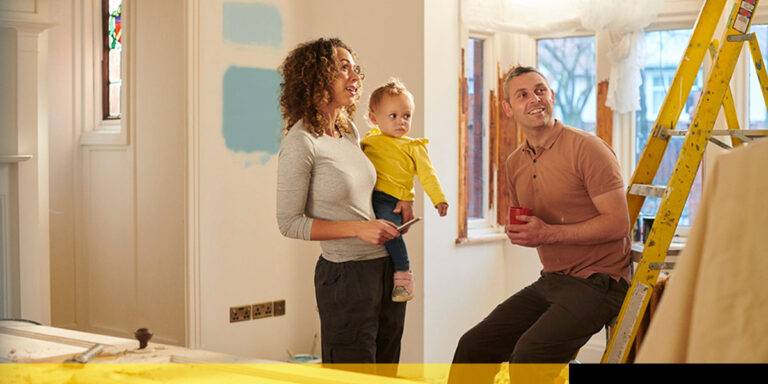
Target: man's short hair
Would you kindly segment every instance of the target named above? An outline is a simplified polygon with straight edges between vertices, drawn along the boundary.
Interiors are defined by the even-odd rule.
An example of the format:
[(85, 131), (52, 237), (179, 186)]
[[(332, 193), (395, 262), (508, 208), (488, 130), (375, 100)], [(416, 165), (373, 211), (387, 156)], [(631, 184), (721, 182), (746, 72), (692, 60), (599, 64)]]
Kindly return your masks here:
[(508, 89), (508, 85), (511, 80), (522, 75), (529, 73), (535, 73), (539, 75), (548, 83), (547, 79), (540, 71), (533, 67), (527, 66), (518, 65), (513, 67), (508, 70), (504, 77), (503, 85), (504, 99), (509, 100)]

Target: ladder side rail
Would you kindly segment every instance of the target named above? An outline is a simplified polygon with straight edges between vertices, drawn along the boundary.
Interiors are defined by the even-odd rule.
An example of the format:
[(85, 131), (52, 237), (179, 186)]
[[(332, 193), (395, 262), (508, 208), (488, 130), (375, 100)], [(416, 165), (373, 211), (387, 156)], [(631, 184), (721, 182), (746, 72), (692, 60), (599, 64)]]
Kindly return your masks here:
[[(741, 130), (740, 126), (730, 85), (727, 85), (726, 92), (723, 99), (723, 110), (728, 130)], [(714, 60), (717, 51), (719, 47), (719, 42), (716, 38), (709, 47), (710, 57)], [(743, 144), (742, 140), (735, 136), (730, 136), (731, 144), (735, 147), (741, 146)]]

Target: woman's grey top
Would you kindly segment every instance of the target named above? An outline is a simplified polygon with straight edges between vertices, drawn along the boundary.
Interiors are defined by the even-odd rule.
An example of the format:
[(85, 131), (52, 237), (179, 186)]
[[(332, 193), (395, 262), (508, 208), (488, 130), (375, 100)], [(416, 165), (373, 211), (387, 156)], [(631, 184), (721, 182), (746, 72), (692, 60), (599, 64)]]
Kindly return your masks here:
[[(287, 237), (305, 240), (310, 240), (311, 229), (314, 218), (333, 221), (367, 221), (375, 218), (371, 201), (372, 193), (376, 180), (376, 170), (361, 149), (359, 143), (359, 134), (353, 125), (353, 133), (343, 134), (341, 138), (335, 138), (325, 135), (317, 137), (307, 130), (300, 121), (294, 125), (283, 139), (278, 159), (277, 200), (277, 220), (281, 233)], [(324, 258), (333, 262), (374, 259), (389, 256), (383, 246), (370, 244), (354, 237), (320, 242)]]

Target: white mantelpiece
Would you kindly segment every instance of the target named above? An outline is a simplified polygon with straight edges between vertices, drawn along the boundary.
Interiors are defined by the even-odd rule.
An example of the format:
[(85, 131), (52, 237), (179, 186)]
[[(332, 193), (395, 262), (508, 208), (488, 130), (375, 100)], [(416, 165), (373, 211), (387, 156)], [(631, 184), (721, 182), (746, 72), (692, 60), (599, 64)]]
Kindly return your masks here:
[(47, 31), (52, 25), (48, 18), (48, 0), (14, 0), (0, 5), (0, 38), (4, 40), (3, 63), (9, 65), (3, 70), (4, 90), (10, 96), (1, 98), (3, 104), (0, 110), (7, 112), (7, 116), (0, 117), (1, 162), (0, 183), (4, 187), (0, 192), (0, 210), (4, 211), (0, 221), (2, 228), (0, 250), (2, 297), (1, 309), (3, 317), (19, 317), (50, 324), (49, 176), (48, 151), (47, 88), (46, 70), (47, 58)]

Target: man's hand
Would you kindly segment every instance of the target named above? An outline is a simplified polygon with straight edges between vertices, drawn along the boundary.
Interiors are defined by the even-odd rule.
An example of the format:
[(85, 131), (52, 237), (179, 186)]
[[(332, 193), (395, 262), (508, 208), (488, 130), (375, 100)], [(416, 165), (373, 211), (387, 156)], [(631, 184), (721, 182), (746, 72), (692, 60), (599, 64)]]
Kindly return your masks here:
[(509, 224), (505, 226), (505, 232), (512, 243), (518, 245), (528, 247), (538, 247), (542, 245), (554, 243), (554, 238), (555, 230), (554, 226), (547, 224), (540, 219), (534, 216), (526, 216), (520, 215), (515, 218), (526, 223), (524, 224)]
[[(401, 215), (402, 221), (404, 223), (408, 222), (414, 218), (413, 211), (413, 201), (398, 201), (394, 210), (393, 209), (393, 213), (397, 213)], [(408, 227), (402, 233), (404, 234), (408, 232)]]

